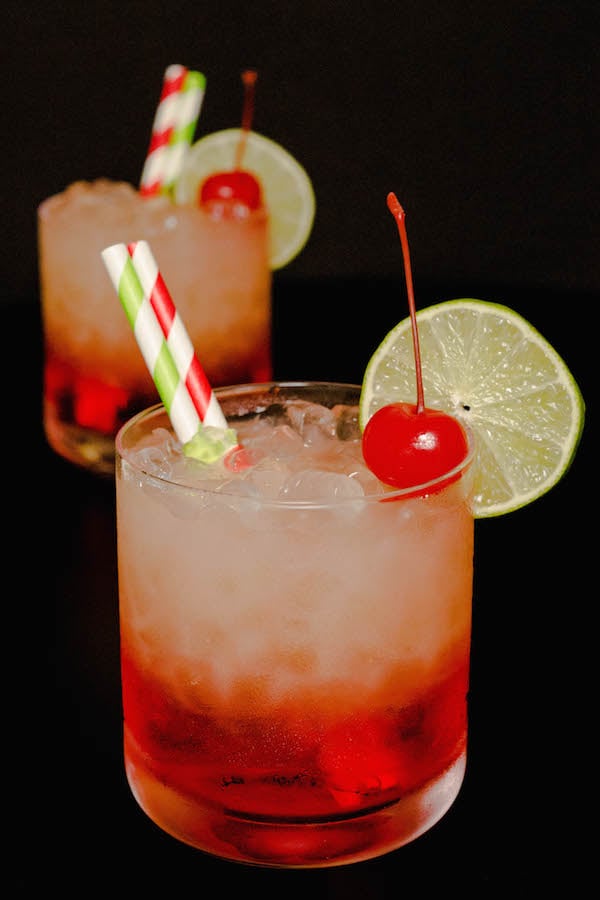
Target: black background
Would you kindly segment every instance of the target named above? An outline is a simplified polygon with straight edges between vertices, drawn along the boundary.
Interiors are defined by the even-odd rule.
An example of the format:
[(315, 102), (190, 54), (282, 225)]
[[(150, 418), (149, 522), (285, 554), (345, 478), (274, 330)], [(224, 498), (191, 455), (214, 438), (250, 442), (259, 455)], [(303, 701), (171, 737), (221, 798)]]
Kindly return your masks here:
[[(598, 245), (598, 4), (574, 2), (9, 2), (3, 10), (3, 238), (0, 244), (0, 288), (5, 330), (5, 435), (17, 435), (23, 454), (15, 476), (5, 477), (6, 821), (11, 836), (5, 878), (10, 896), (43, 897), (46, 890), (80, 898), (98, 891), (128, 890), (144, 896), (205, 894), (209, 889), (278, 896), (293, 889), (322, 898), (395, 898), (407, 891), (542, 896), (552, 888), (580, 897), (596, 879), (592, 842), (595, 700), (593, 583), (595, 311), (600, 286)], [(197, 135), (240, 124), (242, 70), (251, 66), (259, 71), (255, 129), (287, 147), (305, 166), (316, 188), (317, 217), (308, 247), (274, 278), (274, 373), (279, 377), (361, 381), (364, 366), (385, 332), (407, 314), (398, 231), (384, 203), (393, 189), (406, 209), (418, 306), (454, 297), (478, 297), (508, 304), (530, 320), (566, 359), (588, 402), (586, 428), (573, 468), (544, 499), (502, 518), (476, 523), (470, 761), (462, 793), (445, 818), (424, 838), (379, 861), (329, 872), (270, 872), (213, 861), (159, 833), (132, 801), (122, 772), (113, 488), (61, 461), (46, 446), (41, 431), (41, 346), (36, 269), (36, 204), (75, 179), (104, 175), (138, 182), (165, 66), (177, 62), (205, 72), (208, 88)], [(14, 459), (10, 451), (4, 472), (13, 473)]]
[(458, 289), (466, 295), (485, 289), (501, 293), (505, 286), (597, 292), (600, 282), (597, 246), (598, 157), (598, 4), (589, 0), (505, 0), (437, 2), (294, 0), (250, 3), (232, 0), (94, 2), (11, 0), (3, 6), (5, 87), (3, 91), (5, 222), (2, 256), (7, 270), (1, 279), (13, 299), (29, 298), (36, 284), (35, 211), (38, 202), (77, 179), (104, 175), (138, 184), (165, 68), (174, 61), (205, 73), (208, 87), (195, 136), (240, 125), (242, 94), (240, 73), (249, 66), (259, 71), (254, 129), (284, 145), (306, 168), (314, 183), (318, 207), (312, 242), (281, 274), (282, 278), (337, 276), (386, 276), (401, 271), (397, 238), (384, 198), (393, 189), (406, 210), (416, 285)]

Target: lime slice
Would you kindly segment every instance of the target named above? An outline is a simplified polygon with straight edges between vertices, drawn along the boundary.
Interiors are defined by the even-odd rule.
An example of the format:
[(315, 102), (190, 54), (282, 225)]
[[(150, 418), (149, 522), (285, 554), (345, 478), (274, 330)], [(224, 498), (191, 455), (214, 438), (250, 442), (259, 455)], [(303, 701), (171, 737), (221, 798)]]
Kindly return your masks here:
[[(472, 299), (458, 299), (433, 305), (417, 312), (424, 390), (426, 406), (446, 411), (466, 423), (475, 435), (477, 446), (475, 459), (473, 513), (476, 518), (502, 515), (530, 503), (551, 489), (567, 471), (576, 450), (584, 424), (585, 404), (577, 384), (561, 357), (530, 323), (510, 309), (498, 304)], [(410, 317), (405, 319), (391, 330), (371, 358), (365, 370), (360, 402), (360, 422), (362, 429), (375, 410), (391, 402), (416, 402), (416, 382)]]
[[(265, 203), (269, 211), (271, 250), (271, 269), (278, 269), (290, 262), (304, 248), (312, 229), (315, 213), (315, 196), (311, 181), (303, 167), (279, 144), (255, 132), (249, 131), (243, 161), (243, 168), (254, 173), (262, 185)], [(192, 145), (187, 153), (182, 172), (177, 182), (174, 195), (177, 203), (196, 203), (198, 188), (205, 178), (217, 172), (226, 171), (234, 167), (236, 150), (240, 139), (241, 129), (233, 128), (212, 133), (200, 139)]]

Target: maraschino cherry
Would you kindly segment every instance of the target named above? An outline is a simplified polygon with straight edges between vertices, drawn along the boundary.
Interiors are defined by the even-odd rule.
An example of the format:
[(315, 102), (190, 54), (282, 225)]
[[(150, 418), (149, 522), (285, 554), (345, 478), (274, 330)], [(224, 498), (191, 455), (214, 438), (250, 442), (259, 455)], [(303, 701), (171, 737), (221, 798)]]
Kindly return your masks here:
[[(373, 414), (366, 424), (362, 439), (362, 451), (367, 466), (385, 484), (401, 489), (425, 484), (438, 478), (458, 466), (468, 455), (468, 442), (464, 429), (458, 420), (445, 412), (425, 407), (419, 339), (404, 211), (394, 193), (389, 193), (387, 199), (388, 207), (396, 219), (402, 247), (411, 323), (416, 374), (417, 400), (416, 404), (402, 402), (392, 403), (382, 407)], [(437, 488), (449, 483), (445, 479)]]
[(244, 89), (244, 99), (240, 140), (236, 152), (234, 168), (230, 170), (216, 173), (207, 177), (201, 185), (198, 194), (198, 201), (201, 206), (211, 207), (212, 212), (224, 215), (232, 212), (239, 215), (262, 207), (263, 201), (260, 183), (251, 172), (242, 168), (242, 163), (248, 136), (253, 121), (255, 88), (257, 73), (252, 70), (247, 70), (242, 73)]

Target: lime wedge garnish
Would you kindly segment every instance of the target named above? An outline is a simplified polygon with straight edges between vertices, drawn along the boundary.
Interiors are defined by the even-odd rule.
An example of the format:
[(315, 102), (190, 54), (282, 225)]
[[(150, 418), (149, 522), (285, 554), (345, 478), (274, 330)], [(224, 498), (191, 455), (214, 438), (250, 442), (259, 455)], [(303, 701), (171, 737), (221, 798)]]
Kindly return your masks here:
[[(477, 446), (474, 467), (473, 515), (477, 518), (501, 515), (530, 503), (551, 489), (564, 475), (574, 456), (583, 429), (585, 406), (579, 387), (562, 358), (529, 322), (506, 306), (474, 299), (458, 299), (434, 305), (417, 312), (425, 399), (426, 406), (441, 409), (464, 421), (474, 433)], [(360, 402), (360, 420), (362, 428), (378, 408), (392, 402), (416, 402), (415, 369), (410, 318), (406, 318), (389, 332), (371, 358), (365, 371)]]
[[(292, 155), (277, 143), (251, 130), (247, 136), (242, 166), (256, 175), (261, 184), (269, 217), (271, 250), (270, 255), (271, 269), (278, 269), (290, 262), (304, 247), (312, 230), (315, 213), (315, 197), (311, 181), (304, 169)], [(208, 176), (234, 168), (236, 152), (240, 139), (241, 129), (234, 128), (212, 133), (196, 141), (187, 152), (182, 172), (175, 187), (174, 196), (177, 203), (196, 204), (199, 186)]]

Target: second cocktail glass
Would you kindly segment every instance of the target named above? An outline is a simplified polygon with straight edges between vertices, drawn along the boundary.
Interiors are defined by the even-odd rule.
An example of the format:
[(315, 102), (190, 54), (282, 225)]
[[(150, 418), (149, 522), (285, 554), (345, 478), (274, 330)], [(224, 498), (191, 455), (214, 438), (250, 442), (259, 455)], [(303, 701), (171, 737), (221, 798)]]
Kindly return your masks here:
[(217, 217), (194, 205), (178, 205), (166, 196), (142, 197), (130, 184), (103, 179), (93, 182), (79, 182), (41, 203), (38, 213), (40, 283), (44, 344), (44, 426), (50, 445), (64, 457), (84, 467), (109, 475), (114, 474), (114, 436), (129, 417), (158, 399), (156, 389), (101, 261), (101, 250), (112, 243), (149, 240), (187, 326), (193, 344), (202, 350), (203, 365), (213, 386), (271, 378), (271, 296), (272, 276), (269, 257), (268, 216), (265, 209), (249, 211), (244, 216)]

